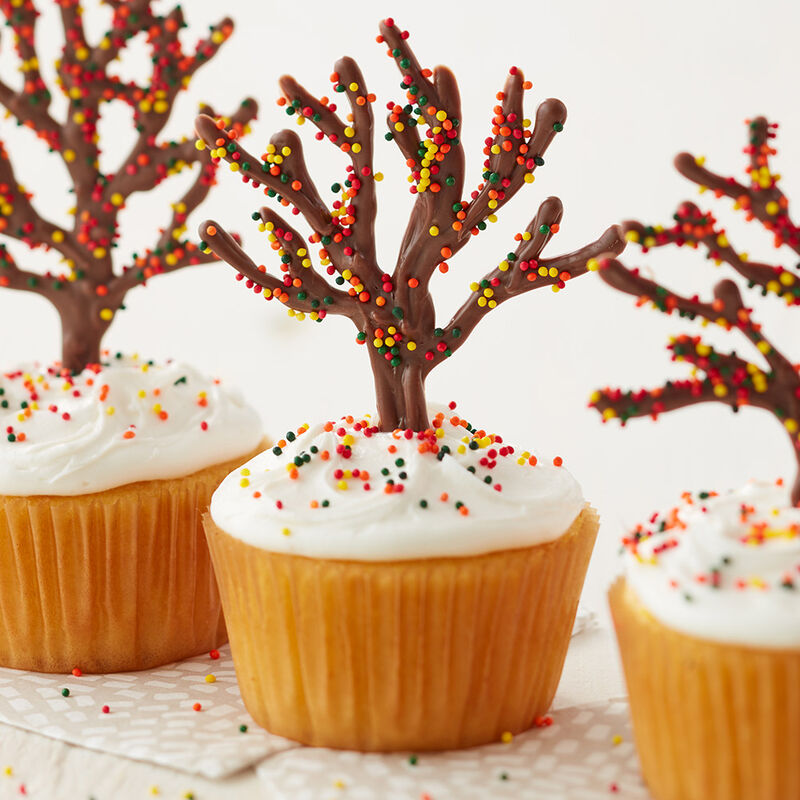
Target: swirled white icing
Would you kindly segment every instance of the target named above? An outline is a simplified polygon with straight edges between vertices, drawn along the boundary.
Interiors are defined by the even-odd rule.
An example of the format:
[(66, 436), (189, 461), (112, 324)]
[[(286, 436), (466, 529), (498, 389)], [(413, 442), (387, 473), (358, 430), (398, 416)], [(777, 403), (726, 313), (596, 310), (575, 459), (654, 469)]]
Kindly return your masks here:
[(88, 368), (76, 376), (62, 375), (58, 365), (50, 367), (32, 365), (0, 376), (0, 493), (6, 495), (75, 495), (96, 492), (138, 481), (181, 477), (211, 465), (249, 454), (264, 438), (258, 416), (238, 394), (188, 366), (174, 362), (158, 364), (131, 357), (117, 357), (102, 367)]
[(682, 504), (665, 515), (655, 515), (626, 538), (626, 579), (642, 604), (663, 624), (687, 634), (716, 641), (771, 648), (800, 648), (800, 509), (790, 506), (788, 487), (752, 481), (740, 489), (723, 495), (705, 494), (684, 497)]
[(564, 467), (539, 463), (529, 452), (518, 451), (498, 437), (471, 428), (457, 416), (439, 412), (427, 432), (378, 432), (369, 418), (348, 417), (311, 427), (305, 426), (227, 477), (212, 498), (211, 513), (214, 522), (229, 534), (263, 549), (312, 557), (364, 561), (385, 561), (478, 554), (553, 540), (565, 532), (585, 505), (579, 485)]

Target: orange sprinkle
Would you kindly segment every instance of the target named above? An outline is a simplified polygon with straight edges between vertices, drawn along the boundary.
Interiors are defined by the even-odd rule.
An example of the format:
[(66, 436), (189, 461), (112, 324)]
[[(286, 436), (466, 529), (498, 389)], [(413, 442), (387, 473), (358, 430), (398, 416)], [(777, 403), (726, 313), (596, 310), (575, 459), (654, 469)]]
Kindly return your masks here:
[(554, 466), (558, 467), (562, 466), (563, 462), (563, 459), (559, 456), (558, 456), (553, 459), (553, 462)]
[(443, 492), (440, 496), (440, 501), (445, 502), (448, 500), (449, 496), (447, 492)]
[(128, 430), (123, 434), (123, 438), (126, 439), (131, 439), (135, 437), (135, 432)]

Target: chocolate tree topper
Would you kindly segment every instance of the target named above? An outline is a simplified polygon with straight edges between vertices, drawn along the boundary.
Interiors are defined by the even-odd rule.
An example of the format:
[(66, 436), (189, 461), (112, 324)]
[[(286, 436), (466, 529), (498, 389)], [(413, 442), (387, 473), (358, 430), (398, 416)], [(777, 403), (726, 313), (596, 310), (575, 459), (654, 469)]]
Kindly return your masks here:
[[(623, 425), (632, 417), (652, 416), (698, 403), (714, 401), (727, 404), (735, 411), (748, 405), (768, 410), (778, 418), (789, 435), (800, 467), (800, 377), (797, 367), (774, 347), (744, 304), (737, 284), (728, 278), (715, 285), (713, 301), (704, 303), (698, 296), (682, 297), (612, 258), (604, 258), (591, 265), (610, 286), (637, 297), (640, 305), (648, 304), (665, 313), (702, 321), (742, 333), (762, 356), (767, 368), (740, 357), (736, 352), (720, 352), (697, 336), (679, 335), (668, 344), (673, 360), (691, 363), (694, 372), (689, 379), (669, 381), (656, 389), (633, 391), (608, 388), (595, 392), (589, 403), (607, 419), (618, 418)], [(789, 217), (789, 202), (778, 185), (780, 176), (771, 171), (770, 159), (776, 152), (771, 143), (778, 125), (760, 117), (748, 121), (750, 140), (744, 151), (749, 155), (748, 184), (714, 174), (704, 167), (704, 160), (682, 152), (674, 161), (679, 172), (706, 190), (734, 199), (734, 207), (744, 211), (748, 220), (757, 219), (772, 234), (776, 248), (788, 248), (800, 255), (800, 229)], [(632, 220), (623, 224), (628, 239), (639, 244), (643, 251), (670, 244), (706, 249), (707, 257), (717, 264), (726, 263), (745, 280), (749, 289), (759, 289), (762, 295), (775, 294), (789, 305), (800, 305), (800, 282), (795, 274), (782, 266), (755, 262), (733, 248), (724, 229), (710, 213), (702, 213), (695, 204), (684, 202), (678, 209), (671, 227), (646, 226)], [(793, 505), (800, 502), (800, 471), (791, 492)]]
[[(100, 360), (100, 341), (128, 291), (153, 276), (216, 259), (183, 237), (187, 216), (204, 200), (215, 180), (216, 167), (196, 149), (194, 139), (159, 141), (158, 137), (168, 119), (175, 100), (198, 68), (210, 60), (233, 30), (231, 19), (224, 19), (190, 52), (185, 53), (178, 35), (186, 25), (179, 5), (166, 16), (155, 15), (148, 0), (104, 0), (112, 11), (111, 29), (94, 45), (86, 39), (79, 0), (58, 0), (66, 42), (56, 66), (58, 86), (69, 102), (64, 122), (50, 113), (52, 94), (41, 77), (35, 39), (38, 10), (33, 0), (0, 0), (0, 8), (13, 35), (24, 81), (18, 91), (0, 80), (0, 102), (19, 123), (33, 131), (61, 156), (73, 184), (75, 221), (71, 231), (49, 221), (31, 204), (31, 195), (17, 182), (8, 152), (0, 141), (0, 234), (22, 241), (31, 248), (51, 248), (60, 253), (66, 266), (62, 274), (40, 274), (23, 269), (0, 243), (0, 286), (34, 292), (47, 298), (58, 310), (62, 325), (62, 366), (74, 372)], [(172, 206), (171, 220), (150, 247), (133, 256), (133, 262), (115, 271), (112, 255), (118, 236), (118, 216), (130, 194), (151, 189), (165, 178), (197, 163), (201, 169), (185, 194)], [(131, 106), (137, 135), (132, 148), (115, 174), (100, 172), (98, 126), (103, 104), (117, 99)], [(125, 82), (111, 72), (111, 66), (137, 34), (146, 36), (153, 66), (148, 83)], [(256, 114), (257, 104), (248, 98), (226, 122), (239, 133)]]
[(482, 181), (464, 198), (465, 162), (461, 136), (460, 94), (453, 74), (446, 68), (422, 69), (408, 44), (408, 35), (388, 19), (381, 23), (378, 41), (386, 44), (401, 73), (405, 104), (388, 103), (388, 138), (396, 143), (410, 168), (411, 191), (416, 199), (393, 271), (380, 267), (375, 246), (376, 181), (383, 177), (373, 169), (373, 94), (369, 93), (357, 63), (347, 56), (336, 62), (332, 76), (333, 94), (346, 99), (351, 112), (343, 120), (329, 97), (316, 98), (289, 76), (280, 79), (284, 109), (300, 123), (310, 121), (318, 130), (317, 139), (327, 139), (349, 157), (346, 180), (331, 187), (338, 198), (329, 209), (307, 171), (299, 137), (288, 129), (273, 135), (261, 160), (239, 146), (236, 133), (205, 115), (198, 118), (195, 129), (215, 159), (223, 158), (251, 184), (303, 216), (313, 231), (308, 241), (320, 245), (319, 260), (339, 289), (312, 265), (308, 243), (288, 222), (267, 207), (256, 212), (281, 260), (282, 277), (275, 277), (251, 260), (219, 223), (207, 220), (199, 230), (204, 245), (235, 268), (257, 292), (286, 304), (291, 312), (321, 320), (329, 313), (349, 316), (358, 328), (358, 341), (368, 346), (375, 383), (381, 429), (423, 429), (429, 425), (424, 386), (427, 373), (459, 348), (486, 312), (512, 297), (539, 287), (563, 288), (566, 281), (585, 273), (587, 260), (606, 251), (619, 252), (625, 247), (619, 227), (612, 226), (596, 241), (568, 255), (544, 259), (541, 252), (559, 228), (563, 208), (557, 197), (546, 198), (526, 231), (516, 236), (517, 245), (479, 282), (471, 285), (472, 294), (449, 322), (439, 328), (428, 286), (435, 271), (447, 272), (449, 260), (486, 225), (533, 175), (552, 139), (563, 127), (567, 112), (560, 100), (548, 99), (539, 106), (533, 126), (523, 113), (523, 95), (530, 86), (519, 69), (512, 67), (491, 118), (491, 134), (485, 141)]

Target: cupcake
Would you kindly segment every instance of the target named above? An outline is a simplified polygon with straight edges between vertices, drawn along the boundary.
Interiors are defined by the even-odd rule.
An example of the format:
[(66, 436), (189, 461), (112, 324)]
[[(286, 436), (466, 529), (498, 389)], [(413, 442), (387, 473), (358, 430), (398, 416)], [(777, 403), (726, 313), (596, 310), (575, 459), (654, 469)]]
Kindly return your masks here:
[[(3, 84), (2, 102), (19, 123), (35, 131), (62, 160), (73, 184), (65, 201), (75, 224), (64, 228), (43, 216), (17, 178), (11, 156), (0, 142), (0, 235), (61, 255), (59, 267), (43, 273), (30, 271), (0, 244), (0, 287), (39, 294), (54, 305), (62, 325), (62, 360), (49, 366), (16, 366), (0, 378), (0, 412), (7, 437), (0, 444), (0, 666), (55, 672), (83, 671), (106, 672), (147, 668), (195, 654), (224, 642), (225, 632), (200, 517), (221, 477), (258, 451), (262, 439), (257, 414), (236, 395), (188, 366), (102, 355), (102, 340), (129, 291), (154, 276), (215, 260), (185, 238), (186, 220), (215, 184), (216, 165), (208, 163), (189, 138), (172, 141), (158, 138), (177, 97), (199, 67), (211, 59), (233, 30), (231, 20), (223, 19), (193, 49), (185, 51), (178, 35), (185, 24), (180, 7), (159, 17), (147, 2), (113, 4), (111, 29), (95, 44), (87, 40), (79, 5), (62, 10), (65, 45), (56, 68), (69, 108), (63, 123), (50, 112), (51, 93), (40, 74), (36, 52), (37, 9), (32, 0), (21, 0), (0, 8), (13, 32), (26, 81), (19, 93)], [(164, 225), (123, 265), (114, 262), (121, 213), (132, 193), (151, 190), (168, 177), (196, 165), (195, 175), (164, 219)], [(137, 139), (116, 174), (100, 171), (99, 107), (114, 100), (131, 105)], [(145, 31), (153, 70), (141, 84), (115, 74), (115, 65), (130, 41)], [(247, 99), (226, 121), (237, 134), (245, 134), (258, 106)]]
[(159, 364), (118, 356), (71, 376), (57, 366), (23, 369), (0, 376), (1, 418), (6, 435), (0, 442), (0, 665), (46, 672), (107, 672), (145, 669), (207, 651), (227, 641), (220, 601), (202, 529), (201, 514), (223, 477), (260, 449), (262, 435), (258, 416), (238, 395), (190, 367), (173, 362)]
[(688, 496), (667, 514), (656, 515), (625, 538), (625, 574), (613, 584), (609, 597), (628, 689), (635, 737), (644, 777), (657, 800), (707, 800), (743, 798), (770, 800), (800, 796), (800, 639), (800, 509), (790, 505), (787, 487), (754, 482), (726, 494), (703, 493)]
[(381, 432), (369, 418), (349, 416), (299, 431), (228, 476), (214, 495), (206, 529), (227, 618), (237, 675), (246, 707), (257, 722), (272, 732), (311, 745), (367, 750), (444, 750), (490, 742), (530, 728), (549, 708), (558, 684), (585, 574), (597, 532), (597, 517), (565, 467), (539, 464), (535, 458), (472, 426), (455, 414), (438, 412), (424, 431)]
[[(439, 328), (428, 286), (434, 272), (447, 273), (449, 261), (533, 176), (547, 147), (564, 126), (566, 108), (553, 98), (539, 105), (534, 125), (524, 117), (523, 96), (531, 84), (512, 66), (494, 114), (482, 180), (466, 201), (459, 95), (454, 76), (445, 68), (422, 69), (408, 44), (408, 34), (386, 19), (378, 37), (402, 72), (406, 105), (389, 103), (389, 135), (405, 157), (416, 202), (395, 270), (388, 274), (376, 261), (374, 223), (378, 174), (373, 169), (372, 95), (355, 60), (342, 57), (333, 68), (333, 92), (350, 106), (345, 122), (328, 96), (318, 99), (288, 76), (281, 79), (281, 106), (301, 123), (310, 122), (351, 161), (331, 208), (322, 201), (306, 169), (299, 137), (287, 130), (273, 136), (261, 160), (245, 150), (224, 123), (201, 115), (195, 129), (214, 160), (224, 159), (251, 185), (303, 215), (313, 231), (308, 241), (283, 218), (267, 207), (253, 213), (280, 259), (281, 278), (255, 263), (217, 221), (201, 224), (202, 247), (230, 263), (253, 292), (287, 306), (292, 317), (322, 322), (330, 314), (342, 314), (355, 322), (357, 342), (367, 348), (375, 381), (377, 416), (336, 418), (291, 432), (273, 448), (230, 475), (214, 495), (206, 528), (225, 609), (242, 697), (253, 717), (270, 731), (311, 745), (368, 750), (436, 750), (495, 741), (531, 727), (549, 707), (557, 686), (597, 526), (597, 517), (559, 460), (546, 466), (451, 412), (429, 412), (424, 385), (430, 370), (454, 354), (485, 315), (507, 299), (542, 286), (556, 291), (587, 271), (587, 259), (624, 248), (620, 230), (613, 225), (595, 242), (563, 256), (544, 257), (542, 251), (559, 228), (563, 208), (557, 198), (546, 199), (512, 251), (472, 289), (450, 323)], [(318, 268), (312, 258), (312, 245), (320, 245)]]
[[(686, 495), (681, 505), (665, 515), (655, 515), (625, 538), (625, 574), (611, 587), (610, 602), (628, 687), (635, 737), (645, 779), (656, 800), (773, 800), (800, 797), (800, 539), (800, 477), (790, 486), (754, 482), (733, 493)], [(738, 412), (749, 405), (772, 412), (789, 436), (796, 456), (800, 460), (800, 372), (765, 335), (732, 279), (719, 281), (710, 302), (677, 294), (613, 259), (600, 259), (595, 265), (604, 281), (661, 311), (718, 325), (749, 340), (758, 359), (750, 361), (738, 352), (721, 350), (691, 334), (676, 335), (668, 345), (674, 359), (693, 366), (691, 375), (651, 390), (629, 391), (605, 388), (590, 399), (606, 420), (653, 416), (702, 402), (722, 402)], [(684, 153), (675, 159), (678, 170), (701, 187), (735, 199), (736, 206), (764, 225), (776, 244), (800, 252), (800, 230), (787, 215), (788, 203), (770, 166), (776, 125), (761, 117), (747, 121), (750, 186), (708, 171), (701, 160)], [(735, 248), (712, 214), (683, 202), (671, 226), (647, 226), (637, 222), (625, 223), (628, 238), (646, 249), (672, 244), (706, 249), (710, 258), (726, 263), (764, 296), (777, 295), (789, 306), (800, 304), (800, 291), (794, 275), (780, 266), (752, 262)]]

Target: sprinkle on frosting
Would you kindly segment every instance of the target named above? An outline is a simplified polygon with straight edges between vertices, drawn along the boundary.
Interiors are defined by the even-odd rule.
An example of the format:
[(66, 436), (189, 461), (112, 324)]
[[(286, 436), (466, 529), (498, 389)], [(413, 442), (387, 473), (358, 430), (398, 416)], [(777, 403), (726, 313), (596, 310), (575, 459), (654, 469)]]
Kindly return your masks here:
[[(528, 451), (519, 451), (498, 435), (476, 428), (456, 413), (452, 407), (434, 414), (425, 430), (400, 429), (382, 433), (370, 417), (349, 416), (289, 432), (272, 448), (230, 475), (215, 494), (211, 506), (212, 518), (225, 531), (266, 549), (325, 557), (376, 560), (484, 552), (554, 539), (566, 530), (584, 505), (577, 483), (561, 465), (546, 465)], [(492, 537), (485, 536), (487, 522), (492, 524)]]
[[(307, 169), (299, 136), (288, 129), (274, 135), (260, 159), (239, 144), (239, 132), (203, 114), (195, 121), (199, 147), (209, 147), (212, 162), (223, 160), (249, 184), (307, 221), (313, 232), (307, 242), (286, 220), (267, 207), (252, 213), (281, 262), (278, 278), (253, 261), (217, 221), (200, 224), (201, 248), (230, 263), (250, 290), (286, 305), (291, 317), (321, 321), (330, 313), (352, 318), (357, 330), (356, 341), (368, 349), (376, 387), (380, 430), (408, 427), (421, 432), (428, 424), (424, 384), (428, 372), (453, 354), (490, 309), (524, 292), (547, 286), (558, 292), (571, 279), (587, 273), (587, 260), (602, 253), (620, 253), (625, 244), (618, 226), (611, 226), (598, 240), (572, 253), (548, 259), (541, 254), (560, 226), (563, 209), (559, 198), (546, 198), (528, 227), (515, 235), (515, 245), (482, 280), (470, 284), (470, 295), (448, 324), (439, 328), (428, 284), (435, 272), (447, 273), (451, 260), (469, 240), (497, 220), (497, 212), (526, 184), (531, 183), (554, 136), (563, 130), (567, 108), (552, 97), (540, 103), (533, 122), (524, 114), (524, 94), (532, 87), (518, 67), (511, 67), (491, 116), (480, 181), (474, 190), (466, 191), (460, 96), (454, 75), (445, 67), (422, 68), (408, 44), (409, 35), (388, 18), (380, 23), (379, 41), (399, 69), (404, 101), (387, 103), (388, 139), (398, 146), (409, 170), (410, 191), (416, 199), (393, 273), (378, 264), (375, 241), (376, 183), (382, 176), (373, 165), (373, 105), (375, 101), (355, 60), (345, 56), (333, 66), (331, 94), (317, 98), (288, 75), (280, 79), (280, 107), (300, 125), (310, 122), (317, 130), (316, 139), (329, 141), (349, 160), (344, 178), (330, 187), (336, 198), (330, 205), (322, 199)], [(314, 266), (310, 245), (318, 245), (319, 268)], [(339, 97), (350, 107), (344, 118), (339, 114)]]
[(187, 366), (172, 362), (161, 364), (117, 353), (75, 375), (58, 364), (43, 367), (36, 365), (0, 375), (0, 425), (6, 435), (0, 440), (0, 493), (7, 495), (71, 495), (99, 491), (135, 481), (179, 477), (248, 453), (257, 447), (262, 437), (258, 416), (238, 395)]
[[(636, 297), (639, 305), (648, 304), (665, 314), (673, 314), (742, 333), (748, 339), (768, 367), (741, 357), (735, 352), (721, 352), (697, 336), (682, 334), (672, 338), (668, 347), (674, 361), (690, 363), (693, 372), (688, 379), (667, 381), (662, 387), (629, 391), (609, 387), (595, 392), (589, 402), (607, 420), (617, 418), (624, 425), (629, 418), (647, 416), (658, 418), (659, 414), (701, 402), (722, 402), (736, 411), (749, 405), (770, 411), (778, 419), (790, 437), (799, 466), (791, 492), (791, 503), (800, 504), (800, 371), (763, 335), (761, 325), (752, 318), (751, 309), (745, 306), (736, 282), (726, 279), (716, 285), (712, 302), (702, 302), (697, 295), (686, 298), (643, 276), (638, 269), (629, 269), (615, 259), (605, 258), (590, 264), (610, 286)], [(748, 220), (756, 219), (771, 233), (776, 248), (785, 247), (800, 255), (800, 229), (789, 217), (788, 200), (778, 186), (780, 176), (772, 171), (769, 158), (777, 152), (771, 144), (777, 125), (760, 116), (748, 122), (750, 138), (747, 148), (749, 187), (731, 178), (723, 178), (705, 169), (704, 160), (682, 152), (675, 160), (678, 171), (699, 185), (701, 192), (711, 189), (715, 195), (733, 198), (735, 207), (744, 210)], [(694, 204), (685, 202), (678, 209), (673, 227), (646, 226), (634, 221), (625, 222), (626, 237), (646, 250), (671, 244), (706, 249), (707, 257), (718, 265), (725, 262), (747, 282), (747, 287), (779, 297), (790, 306), (800, 305), (800, 286), (795, 273), (784, 267), (755, 262), (732, 247), (726, 232), (711, 214), (701, 212)]]
[(628, 578), (640, 601), (661, 621), (687, 633), (717, 640), (762, 646), (783, 647), (800, 645), (800, 509), (789, 506), (787, 489), (780, 480), (773, 485), (751, 482), (741, 490), (723, 495), (712, 492), (684, 493), (680, 504), (665, 513), (656, 513), (623, 538)]
[[(57, 307), (63, 326), (63, 364), (75, 373), (100, 360), (100, 342), (129, 290), (153, 276), (215, 259), (184, 238), (188, 215), (204, 200), (215, 181), (217, 165), (204, 159), (190, 139), (158, 141), (179, 93), (187, 88), (196, 70), (211, 59), (234, 30), (228, 17), (210, 28), (209, 33), (191, 52), (185, 52), (178, 35), (186, 25), (180, 5), (164, 16), (154, 14), (149, 0), (112, 3), (111, 27), (97, 42), (91, 42), (85, 30), (81, 5), (77, 0), (58, 0), (66, 40), (55, 66), (57, 85), (68, 101), (64, 121), (50, 114), (52, 95), (41, 74), (35, 40), (39, 12), (34, 0), (0, 0), (0, 10), (11, 30), (24, 81), (19, 92), (0, 80), (0, 102), (19, 123), (33, 130), (62, 159), (72, 182), (74, 224), (70, 230), (47, 220), (31, 203), (32, 195), (18, 182), (8, 153), (0, 140), (0, 234), (21, 241), (31, 248), (53, 249), (62, 256), (63, 269), (41, 275), (21, 268), (4, 245), (0, 244), (0, 286), (40, 294)], [(132, 262), (115, 271), (112, 253), (119, 237), (118, 218), (132, 193), (150, 190), (166, 178), (197, 164), (201, 166), (185, 194), (172, 205), (172, 217), (150, 248), (133, 255)], [(131, 107), (137, 139), (116, 174), (100, 171), (99, 123), (104, 102), (120, 101)], [(153, 67), (146, 82), (123, 81), (110, 68), (136, 36), (145, 35)], [(225, 123), (240, 134), (254, 117), (258, 106), (248, 98)]]

